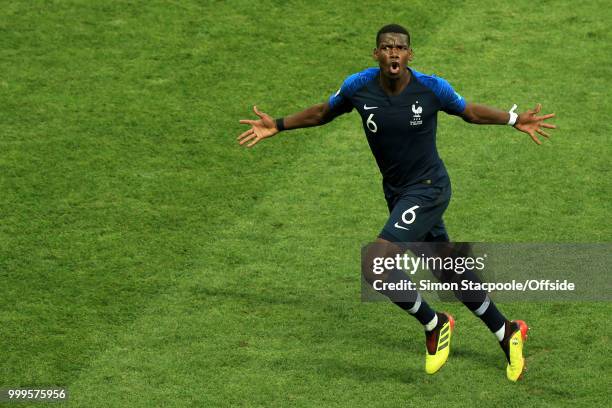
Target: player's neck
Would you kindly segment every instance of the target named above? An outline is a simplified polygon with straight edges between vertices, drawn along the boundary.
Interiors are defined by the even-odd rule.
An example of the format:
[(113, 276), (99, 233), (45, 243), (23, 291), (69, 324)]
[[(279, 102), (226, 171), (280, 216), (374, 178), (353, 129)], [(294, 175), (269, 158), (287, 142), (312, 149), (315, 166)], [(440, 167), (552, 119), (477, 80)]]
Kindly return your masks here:
[(412, 76), (410, 71), (407, 67), (398, 78), (390, 78), (383, 75), (379, 75), (379, 82), (384, 92), (390, 95), (394, 96), (398, 95), (403, 91), (410, 81)]

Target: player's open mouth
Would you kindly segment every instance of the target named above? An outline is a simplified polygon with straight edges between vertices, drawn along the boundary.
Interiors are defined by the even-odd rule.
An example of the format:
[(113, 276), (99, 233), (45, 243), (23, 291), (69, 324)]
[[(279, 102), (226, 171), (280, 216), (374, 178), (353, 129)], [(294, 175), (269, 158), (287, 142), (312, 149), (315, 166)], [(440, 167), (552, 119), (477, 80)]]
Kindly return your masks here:
[(391, 74), (395, 75), (400, 73), (400, 63), (396, 61), (392, 61), (390, 65), (389, 70)]

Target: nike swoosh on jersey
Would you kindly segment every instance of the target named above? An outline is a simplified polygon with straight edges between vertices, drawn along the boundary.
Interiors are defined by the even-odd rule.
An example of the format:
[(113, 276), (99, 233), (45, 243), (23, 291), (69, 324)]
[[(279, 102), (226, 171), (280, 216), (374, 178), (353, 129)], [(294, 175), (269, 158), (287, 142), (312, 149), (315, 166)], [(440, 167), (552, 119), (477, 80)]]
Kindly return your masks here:
[(399, 225), (397, 221), (395, 224), (396, 229), (397, 228), (404, 229), (404, 230), (408, 230), (410, 229)]
[(364, 104), (364, 110), (367, 110), (379, 108), (377, 106), (369, 107), (368, 106)]

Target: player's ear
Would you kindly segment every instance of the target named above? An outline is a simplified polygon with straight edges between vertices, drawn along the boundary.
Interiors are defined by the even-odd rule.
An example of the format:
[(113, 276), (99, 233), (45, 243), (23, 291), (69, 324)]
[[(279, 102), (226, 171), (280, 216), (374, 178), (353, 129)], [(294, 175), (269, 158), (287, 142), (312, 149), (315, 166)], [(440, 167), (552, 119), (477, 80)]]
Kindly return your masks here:
[(407, 60), (409, 63), (412, 62), (414, 56), (413, 49), (410, 47), (408, 51), (408, 55)]
[(373, 49), (373, 53), (372, 55), (374, 60), (378, 61), (378, 55), (379, 57), (378, 51), (378, 47), (377, 47)]

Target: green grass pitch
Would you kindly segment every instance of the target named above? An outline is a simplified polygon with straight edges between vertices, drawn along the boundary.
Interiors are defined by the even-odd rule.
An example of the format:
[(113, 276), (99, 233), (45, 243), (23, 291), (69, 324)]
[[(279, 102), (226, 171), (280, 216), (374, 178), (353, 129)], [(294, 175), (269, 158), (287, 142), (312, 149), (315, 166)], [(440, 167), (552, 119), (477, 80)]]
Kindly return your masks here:
[(533, 327), (526, 348), (529, 370), (523, 383), (511, 384), (505, 378), (505, 360), (492, 334), (459, 303), (432, 305), (457, 317), (457, 330), (449, 363), (435, 377), (423, 374), (423, 333), (417, 322), (386, 303), (360, 303), (359, 248), (376, 236), (387, 217), (378, 172), (354, 112), (326, 126), (284, 133), (249, 150), (238, 147), (235, 137), (245, 129), (237, 120), (252, 117), (252, 104), (277, 117), (327, 99), (348, 75), (375, 63), (370, 57), (377, 28), (393, 21), (407, 26), (412, 34), (415, 69), (445, 77), (468, 100), (508, 109), (515, 102), (522, 110), (542, 102), (545, 112), (556, 112), (558, 129), (542, 147), (508, 127), (475, 126), (441, 114), (437, 144), (453, 180), (453, 200), (444, 217), (453, 240), (488, 242), (609, 242), (611, 238), (611, 48), (609, 7), (605, 1), (440, 1), (336, 2), (314, 1), (2, 1), (0, 24), (0, 387), (63, 385), (70, 389), (69, 407), (194, 407), (603, 406), (610, 398), (610, 303), (509, 303), (499, 306), (510, 318), (523, 318)]

